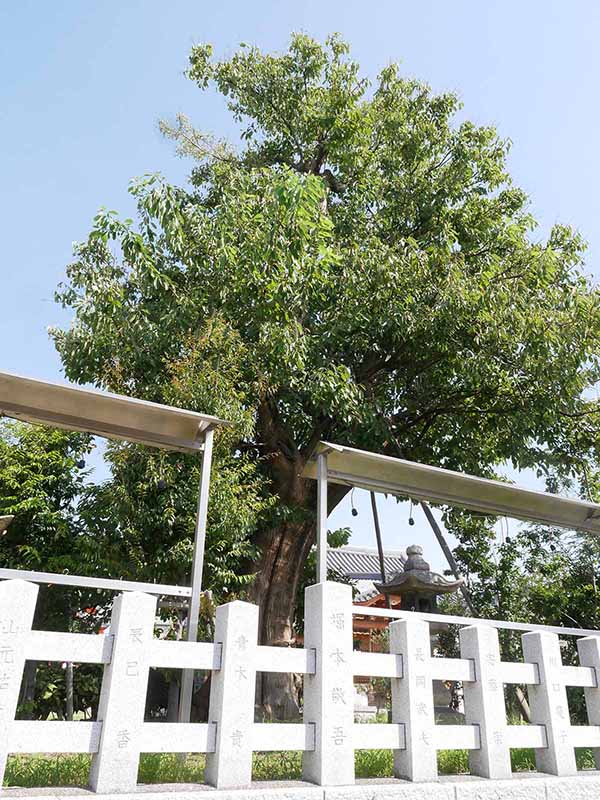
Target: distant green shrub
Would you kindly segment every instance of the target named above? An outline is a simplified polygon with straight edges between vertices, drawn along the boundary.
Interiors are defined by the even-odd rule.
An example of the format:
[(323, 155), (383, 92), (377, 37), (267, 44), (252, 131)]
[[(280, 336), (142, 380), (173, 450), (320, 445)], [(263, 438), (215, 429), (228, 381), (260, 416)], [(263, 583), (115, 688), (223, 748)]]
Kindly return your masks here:
[[(5, 775), (4, 786), (32, 788), (44, 787), (87, 786), (90, 766), (90, 755), (18, 755), (9, 757)], [(200, 754), (183, 757), (176, 754), (141, 754), (138, 781), (143, 784), (166, 783), (202, 783), (204, 779), (205, 756)], [(302, 756), (301, 752), (283, 751), (279, 752), (255, 752), (253, 758), (253, 781), (267, 781), (299, 780), (302, 776)], [(355, 759), (356, 778), (385, 778), (393, 776), (393, 757), (392, 750), (356, 750)], [(438, 752), (438, 770), (441, 775), (465, 774), (469, 772), (467, 750), (447, 750)], [(534, 771), (535, 767), (534, 751), (530, 749), (511, 750), (512, 768), (514, 772)], [(594, 769), (593, 752), (588, 749), (576, 749), (578, 770)]]

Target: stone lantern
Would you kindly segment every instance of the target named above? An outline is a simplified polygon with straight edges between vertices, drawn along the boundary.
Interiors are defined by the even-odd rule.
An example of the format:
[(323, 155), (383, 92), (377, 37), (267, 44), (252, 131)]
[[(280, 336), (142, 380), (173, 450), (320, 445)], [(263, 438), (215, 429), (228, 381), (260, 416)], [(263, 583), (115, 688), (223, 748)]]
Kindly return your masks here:
[(401, 597), (401, 607), (406, 610), (433, 613), (437, 613), (437, 597), (442, 594), (452, 593), (458, 590), (462, 584), (462, 580), (448, 580), (441, 575), (430, 570), (430, 566), (423, 557), (423, 548), (417, 544), (407, 547), (407, 558), (402, 570), (396, 573), (384, 583), (375, 583), (377, 590), (387, 596)]
[[(440, 574), (433, 572), (423, 557), (423, 548), (419, 545), (413, 545), (406, 548), (407, 558), (403, 568), (384, 583), (375, 583), (377, 590), (388, 596), (401, 598), (401, 608), (405, 610), (426, 613), (439, 613), (437, 607), (437, 597), (442, 594), (448, 594), (457, 591), (462, 584), (463, 580), (448, 580)], [(463, 716), (460, 710), (462, 698), (455, 685), (451, 682), (433, 681), (435, 718), (440, 722), (454, 723), (463, 721)], [(430, 623), (432, 649), (434, 653), (437, 643), (437, 633), (441, 628), (440, 624)]]

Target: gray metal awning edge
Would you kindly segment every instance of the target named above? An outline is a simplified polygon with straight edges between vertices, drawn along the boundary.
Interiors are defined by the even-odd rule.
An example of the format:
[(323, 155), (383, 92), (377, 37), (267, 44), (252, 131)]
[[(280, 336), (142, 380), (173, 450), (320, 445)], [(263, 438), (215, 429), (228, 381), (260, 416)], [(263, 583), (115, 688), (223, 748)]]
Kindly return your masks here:
[(135, 398), (72, 385), (52, 382), (0, 371), (0, 415), (36, 424), (45, 424), (63, 429), (81, 431), (112, 439), (130, 441), (164, 449), (182, 452), (196, 452), (202, 449), (204, 435), (207, 430), (220, 426), (230, 426), (229, 422), (213, 416)]
[(303, 472), (304, 477), (317, 478), (316, 456), (320, 453), (327, 453), (327, 478), (330, 482), (446, 505), (461, 507), (465, 509), (495, 516), (507, 516), (522, 520), (542, 523), (564, 528), (600, 534), (600, 505), (581, 500), (566, 498), (537, 490), (527, 489), (500, 481), (488, 479), (327, 442), (320, 442)]

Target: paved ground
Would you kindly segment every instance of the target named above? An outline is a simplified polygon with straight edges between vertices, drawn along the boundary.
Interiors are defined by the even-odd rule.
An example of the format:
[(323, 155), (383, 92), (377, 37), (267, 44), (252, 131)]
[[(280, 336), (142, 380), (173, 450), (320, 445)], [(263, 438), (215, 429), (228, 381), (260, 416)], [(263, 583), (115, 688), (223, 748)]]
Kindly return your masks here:
[(200, 784), (164, 784), (140, 785), (135, 794), (113, 795), (95, 795), (87, 789), (73, 787), (65, 788), (26, 789), (12, 788), (3, 791), (4, 798), (26, 798), (30, 800), (54, 798), (63, 798), (87, 800), (94, 796), (101, 800), (131, 800), (143, 794), (146, 800), (179, 800), (193, 800), (195, 795), (206, 797), (207, 792), (214, 800), (600, 800), (600, 772), (588, 771), (572, 778), (558, 778), (535, 773), (517, 775), (510, 781), (491, 781), (469, 776), (444, 777), (434, 783), (415, 784), (397, 779), (377, 779), (359, 780), (352, 786), (322, 788), (300, 781), (253, 783), (250, 788), (235, 790), (217, 790)]

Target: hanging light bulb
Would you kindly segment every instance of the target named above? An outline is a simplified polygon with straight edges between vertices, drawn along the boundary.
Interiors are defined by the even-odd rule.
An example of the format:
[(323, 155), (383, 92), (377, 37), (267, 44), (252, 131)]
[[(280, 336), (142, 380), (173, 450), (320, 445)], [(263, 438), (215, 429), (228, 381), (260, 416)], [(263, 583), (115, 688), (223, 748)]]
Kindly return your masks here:
[(8, 528), (14, 517), (11, 515), (4, 515), (0, 517), (0, 535), (4, 535), (8, 529)]
[(358, 510), (355, 508), (354, 503), (354, 487), (351, 491), (351, 499), (350, 497), (351, 505), (351, 513), (353, 517), (359, 516), (358, 515)]
[(412, 515), (413, 503), (413, 502), (411, 498), (410, 503), (409, 517), (408, 522), (409, 526), (414, 526), (415, 522), (415, 521)]

